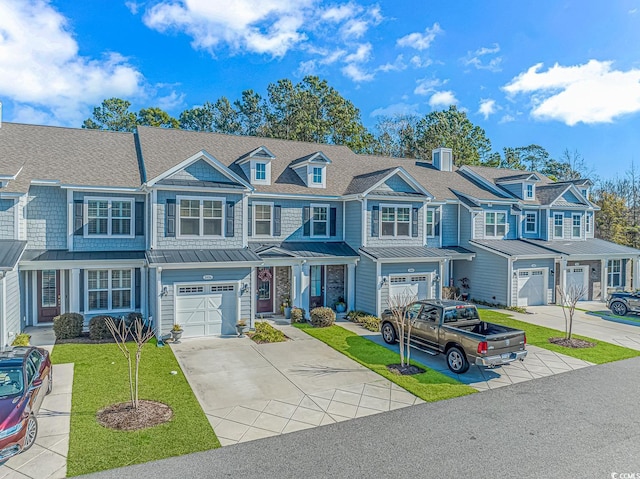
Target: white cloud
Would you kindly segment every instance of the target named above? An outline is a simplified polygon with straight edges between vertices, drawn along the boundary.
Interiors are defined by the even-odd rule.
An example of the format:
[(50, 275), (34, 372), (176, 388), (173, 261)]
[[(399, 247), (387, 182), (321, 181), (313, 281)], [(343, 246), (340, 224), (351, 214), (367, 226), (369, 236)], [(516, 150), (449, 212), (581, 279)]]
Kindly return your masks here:
[(143, 77), (139, 71), (128, 63), (127, 59), (116, 53), (109, 53), (99, 60), (78, 55), (79, 48), (70, 31), (66, 19), (45, 0), (5, 0), (0, 3), (0, 95), (13, 102), (16, 118), (21, 119), (32, 118), (41, 123), (78, 124), (87, 116), (88, 106), (98, 104), (106, 97), (131, 97), (141, 93)]
[(332, 21), (338, 23), (343, 21), (355, 15), (358, 10), (358, 6), (352, 3), (348, 4), (335, 6), (329, 8), (322, 13), (321, 17), (323, 20)]
[(370, 115), (371, 117), (382, 116), (391, 117), (401, 115), (406, 115), (417, 114), (419, 109), (419, 104), (409, 104), (402, 102), (394, 104), (385, 107), (381, 107), (376, 109), (372, 111)]
[(491, 99), (481, 99), (479, 108), (478, 113), (483, 114), (485, 121), (491, 115), (495, 113), (497, 109), (496, 105), (495, 100)]
[(418, 55), (414, 55), (410, 60), (411, 65), (416, 68), (424, 68), (429, 66), (433, 63), (430, 59), (426, 58), (422, 58)]
[(414, 90), (414, 94), (426, 96), (434, 92), (436, 88), (441, 86), (447, 82), (446, 80), (444, 81), (437, 79), (427, 79), (425, 78), (417, 80), (417, 85)]
[(403, 55), (398, 55), (395, 60), (391, 63), (387, 63), (379, 66), (376, 70), (385, 72), (394, 71), (403, 71), (408, 67), (404, 61)]
[(127, 1), (126, 0), (125, 5), (133, 15), (135, 15), (139, 12), (141, 5), (138, 3), (134, 1)]
[(507, 123), (515, 121), (515, 117), (509, 114), (505, 114), (499, 121), (500, 125), (501, 124)]
[(433, 108), (443, 107), (447, 107), (458, 103), (453, 92), (449, 90), (434, 93), (429, 100), (429, 105)]
[(536, 64), (516, 77), (502, 88), (510, 94), (531, 94), (532, 114), (534, 118), (558, 120), (572, 126), (579, 122), (588, 124), (610, 122), (621, 115), (634, 113), (640, 111), (640, 69), (631, 69), (627, 71), (613, 70), (611, 61), (590, 60), (587, 64), (564, 67), (557, 64), (541, 73), (542, 63)]
[(360, 63), (365, 62), (369, 60), (372, 49), (372, 44), (368, 43), (358, 45), (357, 51), (350, 54), (345, 57), (345, 62), (350, 63)]
[(303, 76), (316, 74), (317, 70), (317, 65), (315, 60), (304, 61), (300, 62), (296, 71), (297, 74)]
[(403, 47), (412, 48), (420, 51), (428, 49), (438, 34), (442, 33), (443, 31), (438, 23), (434, 23), (432, 27), (426, 29), (424, 34), (418, 32), (409, 34), (398, 39), (396, 43), (397, 47)]
[(367, 72), (358, 65), (352, 63), (344, 66), (341, 70), (344, 75), (356, 82), (360, 82), (369, 81), (373, 80), (374, 76), (372, 73)]
[(478, 69), (482, 69), (497, 72), (501, 71), (502, 56), (493, 56), (500, 52), (499, 44), (495, 43), (492, 47), (482, 47), (473, 52), (468, 52), (466, 57), (461, 59), (464, 65), (468, 66), (472, 66)]

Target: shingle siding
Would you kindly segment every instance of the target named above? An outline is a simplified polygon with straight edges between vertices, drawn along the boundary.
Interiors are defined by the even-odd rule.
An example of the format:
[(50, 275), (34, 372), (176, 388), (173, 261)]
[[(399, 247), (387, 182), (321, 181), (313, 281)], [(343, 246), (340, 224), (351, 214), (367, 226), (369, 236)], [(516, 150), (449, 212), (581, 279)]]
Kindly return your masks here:
[(45, 186), (32, 186), (29, 190), (29, 195), (25, 210), (25, 216), (27, 224), (27, 236), (28, 242), (27, 249), (67, 249), (67, 191), (60, 188)]
[(185, 168), (178, 171), (168, 177), (169, 179), (188, 180), (208, 181), (219, 182), (232, 182), (229, 178), (203, 160), (198, 160)]
[(0, 199), (0, 239), (15, 239), (15, 200), (11, 199)]

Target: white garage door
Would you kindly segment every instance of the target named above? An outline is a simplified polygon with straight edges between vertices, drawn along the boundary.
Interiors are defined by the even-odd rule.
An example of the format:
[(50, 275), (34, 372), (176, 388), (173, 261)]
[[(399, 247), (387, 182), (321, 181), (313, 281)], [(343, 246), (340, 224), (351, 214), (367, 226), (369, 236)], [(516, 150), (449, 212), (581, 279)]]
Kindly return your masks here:
[(390, 276), (389, 297), (391, 298), (398, 297), (407, 298), (407, 296), (413, 299), (414, 298), (419, 300), (432, 298), (431, 294), (432, 292), (430, 286), (432, 273), (427, 274), (396, 276)]
[(235, 333), (235, 324), (237, 320), (237, 301), (235, 288), (233, 284), (223, 285), (201, 284), (199, 285), (182, 285), (177, 287), (176, 304), (176, 323), (182, 325), (184, 330), (184, 337), (190, 337), (205, 336)]
[(517, 306), (524, 307), (538, 305), (543, 305), (547, 303), (545, 281), (544, 269), (534, 269), (524, 270), (520, 269), (518, 272), (518, 289)]
[[(580, 298), (580, 300), (587, 300), (588, 287), (587, 289), (588, 281), (587, 276), (588, 266), (570, 266), (567, 270), (567, 275), (566, 279), (567, 283), (567, 295), (577, 294), (581, 292), (583, 293)], [(575, 288), (573, 292), (571, 288)]]

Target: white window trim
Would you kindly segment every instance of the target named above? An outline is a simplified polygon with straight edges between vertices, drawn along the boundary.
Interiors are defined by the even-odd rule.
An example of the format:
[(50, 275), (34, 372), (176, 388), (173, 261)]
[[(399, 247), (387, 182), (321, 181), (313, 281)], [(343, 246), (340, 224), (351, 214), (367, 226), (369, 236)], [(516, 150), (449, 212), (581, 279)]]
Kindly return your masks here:
[[(252, 227), (253, 237), (258, 238), (266, 238), (273, 237), (274, 207), (274, 203), (270, 202), (257, 202), (253, 201), (251, 205), (252, 211)], [(258, 205), (270, 207), (270, 231), (268, 235), (257, 234), (256, 223), (257, 219), (255, 206), (259, 206)]]
[[(85, 196), (83, 199), (83, 237), (88, 239), (95, 238), (135, 238), (135, 199), (130, 197), (103, 197)], [(88, 224), (89, 220), (88, 213), (88, 205), (89, 201), (108, 201), (107, 232), (107, 234), (89, 234), (88, 229)], [(131, 203), (130, 232), (129, 234), (112, 234), (112, 201), (121, 202), (127, 202)], [(72, 217), (69, 221), (73, 221)]]
[(586, 214), (585, 225), (585, 233), (590, 234), (592, 233), (592, 226), (593, 218), (593, 214), (589, 213)]
[[(618, 259), (611, 259), (613, 260), (608, 260), (607, 265), (607, 287), (612, 288), (622, 287), (622, 260)], [(613, 273), (613, 268), (611, 267), (616, 261), (619, 266), (619, 271)], [(618, 285), (611, 285), (614, 275), (618, 277)]]
[[(92, 268), (84, 270), (84, 312), (88, 314), (99, 314), (117, 312), (128, 312), (135, 311), (135, 268)], [(92, 310), (89, 309), (89, 299), (88, 276), (89, 271), (108, 271), (108, 309)], [(125, 271), (130, 271), (131, 277), (131, 285), (130, 289), (131, 299), (131, 307), (123, 309), (112, 309), (112, 270)]]
[[(536, 211), (525, 211), (524, 214), (524, 233), (527, 234), (537, 234), (538, 230), (537, 225), (538, 227), (538, 212)], [(532, 231), (528, 231), (527, 228), (527, 215), (531, 215), (529, 214), (533, 214), (535, 218), (534, 225), (534, 230)]]
[[(310, 229), (309, 233), (311, 238), (330, 238), (330, 204), (311, 204), (310, 206), (309, 213)], [(327, 212), (326, 227), (326, 235), (314, 235), (314, 208), (322, 208), (322, 207), (326, 208)], [(317, 222), (320, 223), (320, 221)]]
[[(562, 213), (553, 213), (552, 220), (552, 230), (553, 238), (556, 239), (560, 239), (564, 238), (564, 214)], [(555, 223), (556, 217), (561, 217), (562, 219), (562, 230), (563, 234), (561, 236), (557, 236), (555, 233), (556, 224)]]
[[(434, 208), (425, 208), (425, 229), (426, 237), (429, 238), (434, 238), (436, 237), (435, 233), (436, 217), (436, 211), (438, 211)], [(428, 231), (428, 227), (427, 227), (430, 223), (432, 234), (430, 235), (426, 232)], [(432, 214), (432, 221), (430, 222), (428, 220), (428, 213), (431, 212)]]
[[(484, 238), (500, 239), (506, 237), (509, 231), (509, 212), (502, 210), (498, 210), (494, 211), (484, 211)], [(501, 213), (504, 214), (505, 220), (505, 232), (503, 236), (497, 235), (497, 228), (500, 223), (497, 223), (497, 215)], [(495, 218), (496, 222), (493, 223), (494, 229), (494, 235), (487, 235), (486, 229), (487, 225), (487, 214), (495, 214)]]
[[(524, 186), (524, 195), (523, 195), (525, 200), (531, 200), (535, 199), (535, 184), (533, 183), (525, 183)], [(531, 186), (531, 195), (528, 194), (528, 187)]]
[[(252, 159), (250, 162), (250, 170), (251, 184), (271, 185), (271, 161), (268, 159)], [(265, 168), (265, 179), (258, 179), (256, 175), (257, 175), (257, 164), (264, 164)]]
[[(307, 186), (313, 188), (326, 188), (326, 166), (325, 164), (309, 163), (306, 170), (307, 174)], [(322, 183), (313, 183), (313, 172), (314, 168), (322, 168)]]
[[(412, 204), (393, 204), (379, 203), (379, 212), (380, 216), (379, 223), (379, 237), (384, 239), (399, 238), (411, 238), (412, 228)], [(392, 208), (396, 209), (394, 217), (394, 235), (383, 235), (382, 218), (382, 208)], [(397, 235), (397, 227), (398, 223), (397, 216), (397, 208), (409, 208), (409, 223), (408, 235)]]
[[(574, 238), (580, 238), (584, 235), (582, 235), (583, 230), (582, 219), (582, 215), (581, 213), (575, 214), (577, 213), (573, 213), (571, 217), (571, 237)], [(577, 226), (573, 223), (575, 218), (579, 218), (579, 224), (580, 232), (578, 236), (574, 235), (574, 228)]]
[[(195, 196), (176, 196), (176, 238), (191, 239), (197, 238), (210, 239), (219, 239), (225, 237), (226, 221), (226, 199), (223, 197)], [(199, 213), (199, 230), (200, 234), (196, 235), (183, 235), (181, 232), (181, 225), (180, 204), (181, 200), (200, 200)], [(220, 201), (221, 203), (222, 214), (221, 221), (221, 235), (203, 235), (203, 201)]]

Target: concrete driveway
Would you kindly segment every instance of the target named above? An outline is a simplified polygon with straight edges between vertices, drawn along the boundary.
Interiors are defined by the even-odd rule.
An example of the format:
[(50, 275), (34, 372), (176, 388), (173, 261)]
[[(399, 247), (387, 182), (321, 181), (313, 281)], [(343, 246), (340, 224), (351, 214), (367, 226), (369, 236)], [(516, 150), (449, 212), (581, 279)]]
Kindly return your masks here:
[(234, 337), (190, 339), (171, 346), (186, 377), (223, 446), (315, 427), (400, 408), (425, 402), (315, 339), (291, 326), (278, 326), (292, 340), (281, 343), (259, 345), (247, 338)]

